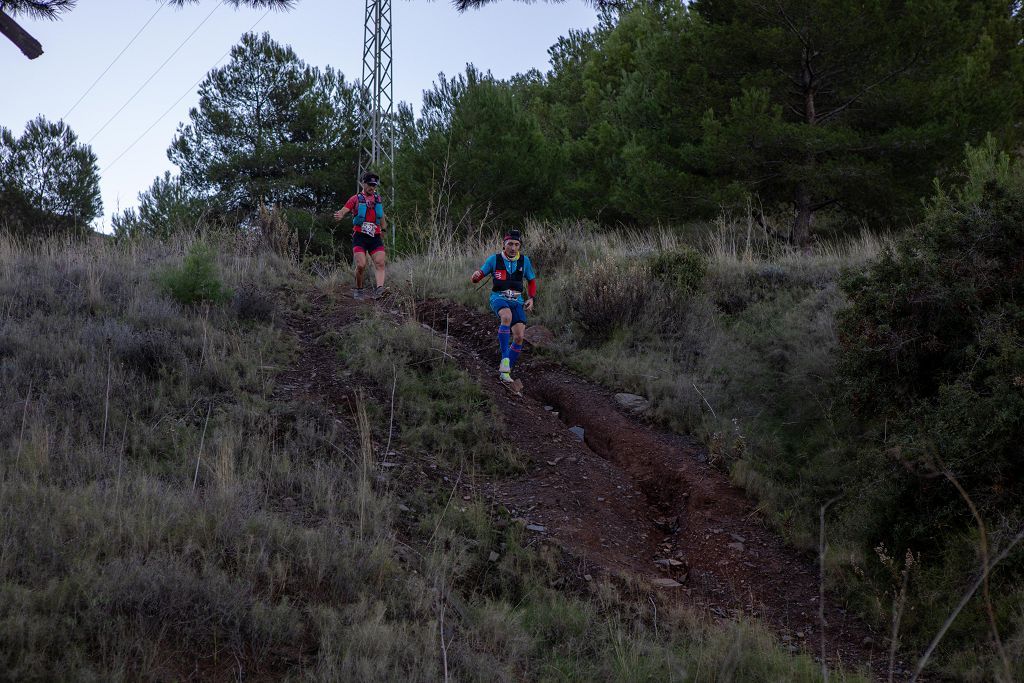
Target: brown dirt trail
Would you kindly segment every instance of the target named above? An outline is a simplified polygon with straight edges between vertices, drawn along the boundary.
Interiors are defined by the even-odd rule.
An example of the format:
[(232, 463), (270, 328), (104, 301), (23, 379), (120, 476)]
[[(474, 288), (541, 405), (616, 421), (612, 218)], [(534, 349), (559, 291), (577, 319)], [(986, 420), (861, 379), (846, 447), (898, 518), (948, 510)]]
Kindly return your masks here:
[[(826, 647), (820, 652), (819, 587), (816, 558), (787, 546), (758, 519), (753, 503), (720, 472), (707, 464), (703, 448), (693, 440), (654, 427), (619, 407), (610, 391), (582, 378), (550, 360), (534, 357), (529, 341), (515, 373), (526, 385), (522, 396), (507, 390), (498, 379), (494, 317), (447, 301), (417, 303), (416, 318), (438, 334), (447, 335), (448, 353), (486, 388), (503, 415), (508, 435), (529, 459), (523, 475), (483, 481), (482, 492), (548, 540), (560, 546), (590, 572), (637, 575), (681, 601), (721, 620), (747, 616), (765, 621), (793, 651), (807, 650), (836, 663), (868, 668), (878, 677), (886, 666), (886, 654), (870, 645), (879, 639), (828, 595), (825, 602)], [(373, 303), (353, 301), (345, 291), (336, 296), (319, 298), (311, 314), (292, 315), (286, 323), (299, 342), (299, 355), (293, 367), (281, 376), (283, 393), (290, 396), (319, 395), (341, 405), (353, 399), (351, 378), (340, 376), (333, 353), (316, 339), (327, 329), (338, 329), (357, 320), (360, 308)], [(568, 427), (583, 427), (582, 442)]]
[[(619, 406), (611, 392), (544, 358), (531, 358), (530, 335), (515, 375), (524, 382), (524, 396), (502, 389), (496, 375), (497, 349), (493, 317), (447, 301), (431, 301), (419, 305), (415, 316), (440, 334), (448, 333), (451, 354), (485, 386), (495, 386), (492, 394), (521, 450), (532, 458), (526, 473), (517, 478), (489, 482), (487, 493), (529, 524), (544, 527), (543, 533), (574, 555), (611, 571), (630, 572), (663, 585), (682, 600), (722, 619), (748, 615), (766, 621), (792, 648), (820, 653), (819, 580), (816, 558), (789, 547), (757, 517), (754, 504), (720, 471), (707, 464), (704, 449), (693, 440), (653, 427)], [(870, 667), (876, 674), (887, 664), (885, 652), (875, 651), (870, 644), (878, 639), (862, 622), (825, 595), (826, 657), (831, 661)], [(571, 425), (584, 428), (583, 443), (568, 429)]]

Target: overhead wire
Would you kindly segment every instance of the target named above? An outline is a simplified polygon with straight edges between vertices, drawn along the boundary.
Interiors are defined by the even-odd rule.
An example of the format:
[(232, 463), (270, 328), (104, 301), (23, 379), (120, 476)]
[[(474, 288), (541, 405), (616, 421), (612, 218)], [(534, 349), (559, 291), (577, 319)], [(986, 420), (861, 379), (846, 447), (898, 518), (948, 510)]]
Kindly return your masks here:
[(77, 107), (82, 101), (93, 89), (141, 34), (163, 8), (169, 0), (165, 0), (154, 12), (136, 33), (86, 90), (63, 116), (62, 119), (66, 119)]
[[(139, 142), (166, 116), (207, 77), (208, 72), (221, 63), (232, 52), (230, 47), (210, 68), (173, 103), (151, 123), (149, 127), (131, 143), (112, 161), (101, 170), (103, 174), (111, 168), (123, 157)], [(266, 17), (273, 10), (269, 9), (246, 31), (249, 32), (256, 28)]]
[(174, 50), (164, 61), (101, 127), (85, 144), (91, 144), (105, 129), (116, 118), (171, 60), (181, 49), (212, 16), (214, 12), (224, 4), (226, 0), (222, 0), (211, 11)]

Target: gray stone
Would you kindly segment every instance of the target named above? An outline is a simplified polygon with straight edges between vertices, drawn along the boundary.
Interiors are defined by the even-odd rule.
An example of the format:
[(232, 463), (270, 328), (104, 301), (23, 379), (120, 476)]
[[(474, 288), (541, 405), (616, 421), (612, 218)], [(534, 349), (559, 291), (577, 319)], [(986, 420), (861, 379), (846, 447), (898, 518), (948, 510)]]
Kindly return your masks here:
[(651, 580), (651, 584), (658, 587), (669, 588), (681, 587), (682, 584), (672, 579), (668, 578), (657, 578)]
[(578, 441), (584, 441), (585, 431), (583, 427), (577, 426), (569, 427), (569, 431), (574, 434)]
[(628, 393), (617, 393), (614, 397), (617, 403), (625, 409), (633, 413), (641, 413), (649, 407), (650, 403), (645, 397), (639, 395)]
[(546, 531), (546, 527), (540, 525), (532, 524), (526, 525), (526, 529), (530, 531), (542, 533)]
[(727, 547), (736, 551), (740, 552), (744, 552), (744, 547), (743, 543), (737, 542), (727, 544)]
[(500, 556), (497, 552), (493, 551), (491, 551), (488, 558), (489, 562), (497, 562)]

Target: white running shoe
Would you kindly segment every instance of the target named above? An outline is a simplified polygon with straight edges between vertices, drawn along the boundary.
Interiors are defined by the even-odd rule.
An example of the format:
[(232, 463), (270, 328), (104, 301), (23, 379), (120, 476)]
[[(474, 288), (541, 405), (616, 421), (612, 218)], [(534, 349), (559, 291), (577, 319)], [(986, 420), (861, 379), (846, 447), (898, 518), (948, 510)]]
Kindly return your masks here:
[(510, 360), (507, 358), (503, 358), (499, 366), (499, 378), (504, 382), (511, 383), (513, 380), (510, 374), (511, 369)]

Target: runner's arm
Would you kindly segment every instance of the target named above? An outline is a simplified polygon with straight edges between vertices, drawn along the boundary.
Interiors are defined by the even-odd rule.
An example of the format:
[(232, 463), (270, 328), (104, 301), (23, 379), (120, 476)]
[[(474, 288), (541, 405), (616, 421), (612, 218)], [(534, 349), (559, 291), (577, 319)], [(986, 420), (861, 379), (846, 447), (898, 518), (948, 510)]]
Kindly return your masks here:
[(346, 215), (350, 213), (354, 215), (356, 202), (356, 196), (352, 196), (341, 209), (334, 214), (334, 218), (337, 222), (343, 220)]
[(532, 262), (528, 257), (524, 256), (524, 272), (527, 282), (527, 293), (530, 301), (536, 296), (538, 279), (532, 266)]
[(527, 290), (528, 298), (524, 305), (525, 309), (529, 312), (532, 312), (534, 305), (534, 297), (536, 296), (537, 288), (538, 278), (532, 278), (527, 281)]
[(481, 268), (474, 272), (471, 278), (472, 283), (476, 284), (482, 280), (494, 270), (494, 257), (492, 256), (487, 259), (481, 267)]

